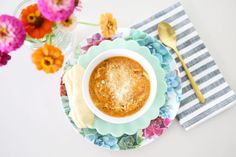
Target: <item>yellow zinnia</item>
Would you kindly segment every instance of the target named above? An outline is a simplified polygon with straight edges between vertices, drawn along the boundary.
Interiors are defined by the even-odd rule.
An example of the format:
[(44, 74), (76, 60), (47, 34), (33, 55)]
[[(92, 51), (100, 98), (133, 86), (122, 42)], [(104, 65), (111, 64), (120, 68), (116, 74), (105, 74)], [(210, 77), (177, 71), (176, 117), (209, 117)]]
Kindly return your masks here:
[(115, 18), (112, 17), (114, 16), (110, 13), (104, 13), (106, 14), (102, 14), (100, 17), (100, 26), (102, 34), (105, 38), (110, 38), (116, 33), (117, 27), (117, 22)]
[(52, 45), (45, 44), (44, 46), (36, 50), (32, 55), (32, 60), (38, 70), (42, 70), (46, 72), (47, 73), (53, 73), (58, 71), (62, 66), (64, 59), (64, 57), (60, 49)]

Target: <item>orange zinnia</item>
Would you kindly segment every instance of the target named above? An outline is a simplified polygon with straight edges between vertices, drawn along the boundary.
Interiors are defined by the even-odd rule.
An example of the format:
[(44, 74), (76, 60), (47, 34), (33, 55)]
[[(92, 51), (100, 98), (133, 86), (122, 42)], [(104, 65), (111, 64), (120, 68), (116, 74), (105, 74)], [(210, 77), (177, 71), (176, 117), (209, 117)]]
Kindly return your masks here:
[(44, 18), (41, 14), (38, 8), (37, 4), (33, 4), (22, 10), (21, 15), (21, 20), (24, 25), (25, 30), (30, 37), (37, 39), (43, 38), (46, 34), (50, 34), (52, 32), (52, 28), (54, 24), (54, 23)]
[(100, 17), (100, 26), (102, 34), (105, 38), (110, 38), (116, 33), (117, 27), (117, 22), (115, 18), (114, 19), (111, 13), (105, 13), (107, 14), (102, 14)]
[(44, 46), (36, 50), (32, 55), (32, 60), (38, 70), (43, 70), (47, 73), (53, 73), (58, 71), (62, 66), (64, 59), (64, 57), (60, 49), (57, 48), (52, 45), (45, 44)]

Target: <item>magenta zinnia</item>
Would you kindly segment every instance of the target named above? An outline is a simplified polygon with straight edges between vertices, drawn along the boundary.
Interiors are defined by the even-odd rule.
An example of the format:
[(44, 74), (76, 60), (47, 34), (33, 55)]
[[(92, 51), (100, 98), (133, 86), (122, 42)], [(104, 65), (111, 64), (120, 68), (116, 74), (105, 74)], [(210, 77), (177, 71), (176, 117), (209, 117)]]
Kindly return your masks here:
[(75, 8), (75, 0), (38, 0), (38, 6), (40, 11), (44, 17), (51, 21), (57, 22), (64, 21), (72, 14)]
[(6, 15), (1, 15), (0, 18), (0, 52), (4, 52), (8, 53), (15, 50), (21, 46), (22, 46), (26, 37), (26, 34), (22, 23), (16, 18), (12, 16)]
[(0, 52), (0, 67), (6, 65), (11, 58), (11, 56), (10, 55), (6, 53)]

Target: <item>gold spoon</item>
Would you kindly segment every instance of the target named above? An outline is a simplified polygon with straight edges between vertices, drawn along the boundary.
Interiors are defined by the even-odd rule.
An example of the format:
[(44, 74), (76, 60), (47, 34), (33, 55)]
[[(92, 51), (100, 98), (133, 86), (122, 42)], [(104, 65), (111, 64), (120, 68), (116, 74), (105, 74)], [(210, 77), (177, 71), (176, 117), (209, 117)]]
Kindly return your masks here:
[(165, 44), (167, 46), (173, 49), (174, 50), (182, 65), (185, 71), (192, 86), (194, 90), (197, 97), (202, 104), (205, 103), (205, 99), (203, 95), (198, 86), (194, 80), (189, 70), (184, 61), (177, 48), (176, 43), (176, 33), (174, 29), (167, 23), (165, 22), (160, 22), (158, 26), (158, 31), (161, 42)]

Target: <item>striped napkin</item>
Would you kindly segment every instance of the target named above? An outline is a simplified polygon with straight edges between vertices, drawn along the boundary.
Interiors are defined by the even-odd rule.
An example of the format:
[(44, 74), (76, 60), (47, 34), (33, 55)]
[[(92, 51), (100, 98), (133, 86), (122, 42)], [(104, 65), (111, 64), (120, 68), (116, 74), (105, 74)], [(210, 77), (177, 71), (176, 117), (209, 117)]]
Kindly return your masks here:
[(180, 75), (182, 82), (183, 94), (181, 103), (177, 118), (182, 126), (187, 130), (203, 122), (221, 112), (233, 105), (236, 101), (236, 96), (234, 92), (230, 87), (223, 77), (218, 67), (213, 59), (209, 53), (208, 50), (199, 36), (193, 25), (185, 12), (183, 7), (179, 1), (177, 3), (157, 13), (143, 21), (131, 27), (145, 32), (149, 34), (158, 38), (157, 30), (157, 26), (159, 22), (164, 21), (170, 23), (175, 29), (177, 33), (177, 47), (181, 54), (199, 87), (203, 93), (206, 99), (206, 104), (203, 105), (199, 103), (198, 99), (196, 97), (188, 79), (177, 57), (174, 53), (172, 54), (176, 61), (180, 71)]

